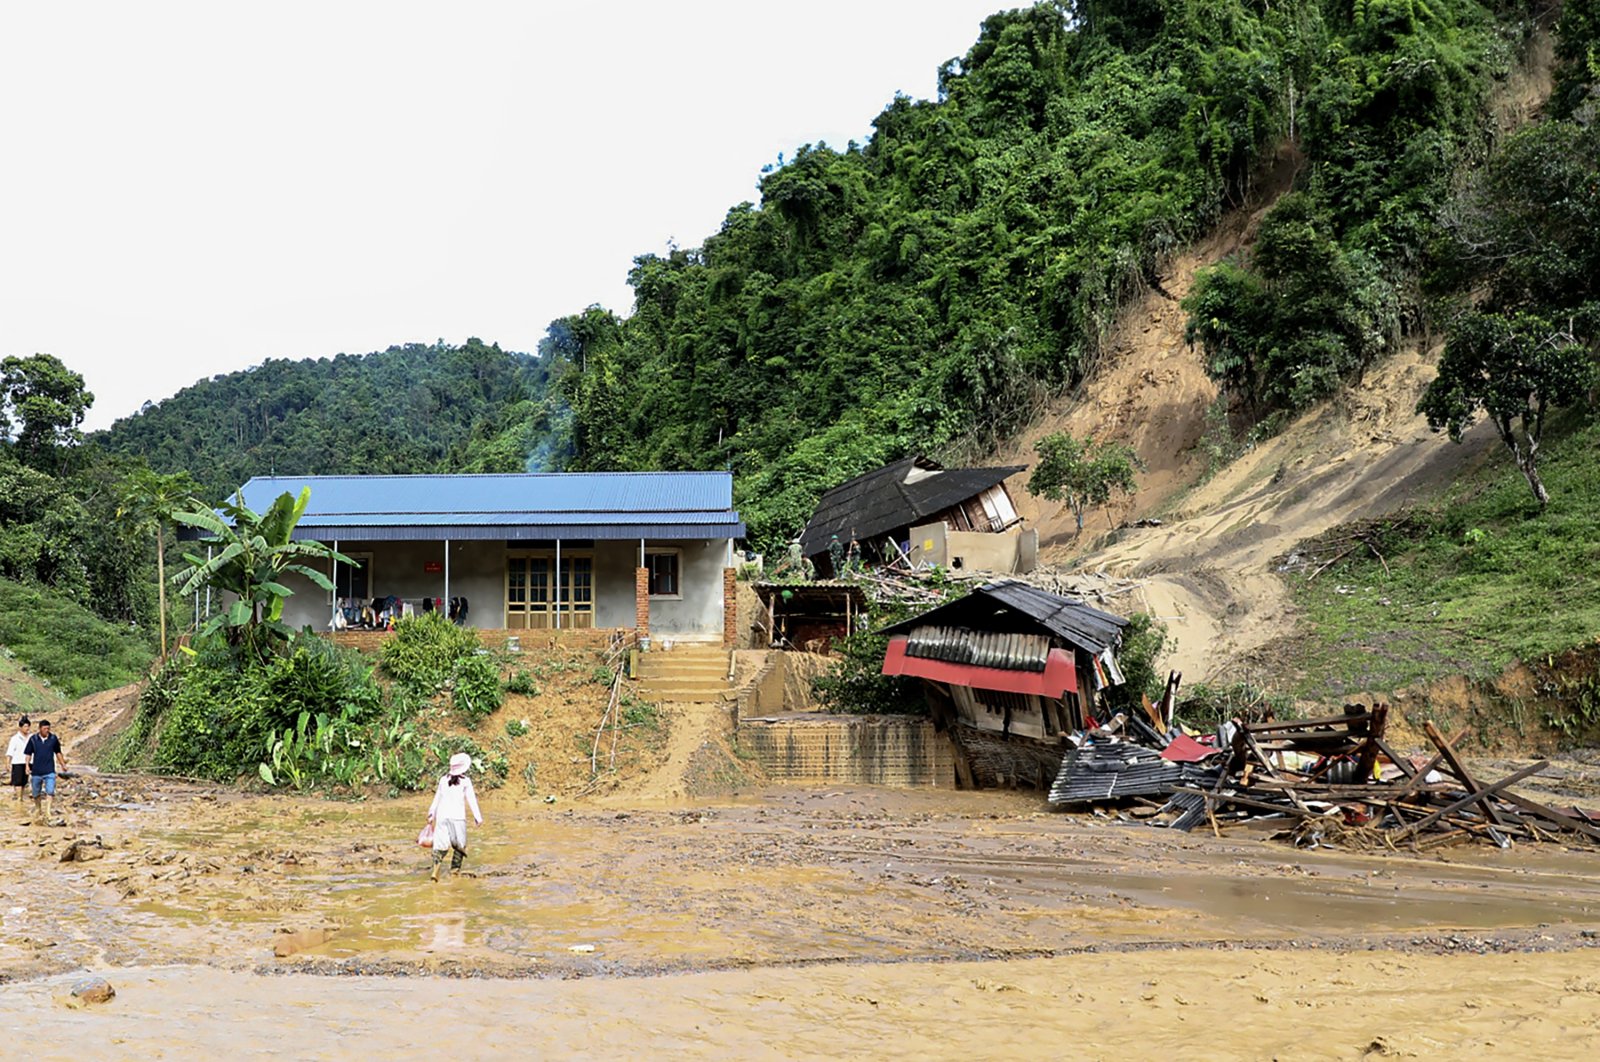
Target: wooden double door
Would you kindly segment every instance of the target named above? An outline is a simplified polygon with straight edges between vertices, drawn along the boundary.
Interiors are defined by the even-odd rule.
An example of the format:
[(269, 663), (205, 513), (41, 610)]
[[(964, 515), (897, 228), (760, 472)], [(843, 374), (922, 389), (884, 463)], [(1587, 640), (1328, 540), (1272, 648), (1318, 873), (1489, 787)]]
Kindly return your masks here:
[(511, 629), (590, 628), (594, 627), (594, 575), (592, 554), (561, 554), (558, 572), (554, 553), (513, 553), (508, 556), (505, 606), (506, 626)]

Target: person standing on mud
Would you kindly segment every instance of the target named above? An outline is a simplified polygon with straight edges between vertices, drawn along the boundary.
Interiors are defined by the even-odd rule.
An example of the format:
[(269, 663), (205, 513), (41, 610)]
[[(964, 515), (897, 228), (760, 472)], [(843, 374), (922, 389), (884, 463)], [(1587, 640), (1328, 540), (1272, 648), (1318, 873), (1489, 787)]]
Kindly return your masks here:
[(56, 759), (64, 769), (68, 764), (58, 737), (52, 734), (49, 720), (41, 719), (38, 732), (29, 739), (25, 749), (25, 756), (31, 779), (31, 791), (35, 806), (35, 818), (38, 819), (41, 797), (43, 801), (43, 822), (48, 825), (53, 819), (53, 798), (55, 793), (56, 771)]
[(476, 825), (483, 825), (471, 780), (467, 776), (472, 758), (465, 752), (452, 755), (448, 765), (448, 773), (440, 778), (427, 820), (435, 826), (432, 848), (433, 865), (430, 876), (433, 881), (438, 881), (445, 853), (451, 852), (451, 872), (459, 872), (467, 853), (466, 811), (470, 810)]
[(19, 808), (23, 805), (24, 791), (28, 783), (27, 753), (26, 748), (31, 736), (30, 732), (31, 722), (25, 714), (19, 721), (18, 730), (10, 739), (7, 758), (10, 765), (10, 785), (15, 788), (17, 801)]

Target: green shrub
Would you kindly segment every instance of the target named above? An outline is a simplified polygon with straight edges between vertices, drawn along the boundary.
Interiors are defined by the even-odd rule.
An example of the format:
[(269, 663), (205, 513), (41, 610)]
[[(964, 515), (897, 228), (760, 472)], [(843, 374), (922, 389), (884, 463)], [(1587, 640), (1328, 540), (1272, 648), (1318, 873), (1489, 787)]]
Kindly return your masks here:
[(523, 736), (529, 732), (529, 725), (525, 719), (512, 719), (505, 722), (505, 730), (507, 735), (512, 738), (517, 738)]
[(517, 669), (505, 684), (505, 689), (509, 692), (527, 696), (537, 696), (540, 692), (539, 686), (535, 683), (531, 674), (525, 669)]
[(459, 658), (452, 669), (449, 682), (454, 707), (471, 721), (475, 722), (495, 712), (504, 703), (499, 670), (489, 655), (472, 654)]
[(422, 697), (430, 697), (444, 687), (454, 674), (459, 660), (480, 648), (479, 638), (474, 630), (458, 626), (436, 612), (400, 620), (393, 634), (383, 642), (381, 657), (384, 670), (411, 691)]
[(1143, 716), (1143, 701), (1146, 696), (1155, 702), (1164, 692), (1166, 676), (1160, 672), (1157, 662), (1166, 644), (1166, 629), (1146, 613), (1134, 613), (1129, 619), (1129, 626), (1124, 629), (1122, 645), (1116, 658), (1125, 679), (1123, 684), (1109, 687), (1105, 695), (1106, 703), (1112, 712), (1122, 711)]

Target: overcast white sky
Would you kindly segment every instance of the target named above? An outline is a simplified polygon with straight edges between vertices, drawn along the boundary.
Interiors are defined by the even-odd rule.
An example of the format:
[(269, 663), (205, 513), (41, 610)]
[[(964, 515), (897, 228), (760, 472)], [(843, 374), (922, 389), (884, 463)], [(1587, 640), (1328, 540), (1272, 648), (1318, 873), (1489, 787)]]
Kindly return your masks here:
[(805, 142), (866, 140), (872, 119), (897, 91), (932, 97), (938, 64), (968, 49), (983, 18), (1005, 0), (863, 0), (547, 3), (281, 2), (270, 3), (5, 3), (0, 24), (0, 355), (50, 352), (84, 375), (97, 399), (85, 426), (101, 427), (194, 381), (277, 357), (313, 357), (473, 335), (531, 352), (551, 319), (596, 303), (627, 312), (626, 274), (636, 253), (700, 244), (735, 203), (754, 198), (760, 167)]

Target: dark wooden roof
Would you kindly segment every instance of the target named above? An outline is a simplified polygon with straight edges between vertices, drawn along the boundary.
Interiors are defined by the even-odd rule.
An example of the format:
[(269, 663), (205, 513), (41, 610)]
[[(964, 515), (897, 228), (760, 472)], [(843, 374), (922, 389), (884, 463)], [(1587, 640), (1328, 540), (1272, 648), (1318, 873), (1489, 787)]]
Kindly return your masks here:
[(980, 586), (966, 596), (884, 629), (883, 634), (909, 634), (913, 629), (930, 625), (967, 628), (975, 631), (1018, 633), (1047, 632), (1073, 646), (1097, 654), (1120, 645), (1122, 629), (1129, 624), (1126, 619), (1094, 608), (1078, 600), (1045, 591), (1015, 580), (1000, 580)]
[[(947, 469), (927, 458), (913, 455), (857, 477), (825, 493), (800, 539), (803, 556), (814, 557), (827, 551), (836, 536), (843, 548), (854, 538), (860, 542), (915, 524), (978, 495), (1027, 466)], [(907, 478), (918, 469), (928, 474), (907, 482)]]

